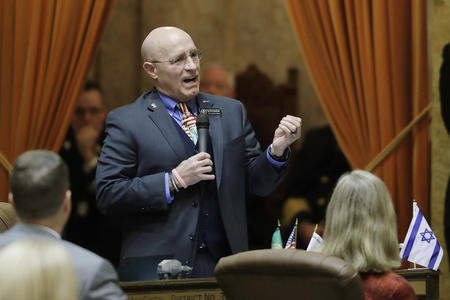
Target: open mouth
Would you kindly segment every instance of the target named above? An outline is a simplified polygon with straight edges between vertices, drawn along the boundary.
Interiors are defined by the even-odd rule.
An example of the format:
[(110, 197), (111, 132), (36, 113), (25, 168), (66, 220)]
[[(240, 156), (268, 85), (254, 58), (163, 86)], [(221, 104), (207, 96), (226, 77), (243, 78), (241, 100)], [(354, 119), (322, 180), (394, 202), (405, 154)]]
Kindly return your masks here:
[(189, 77), (183, 80), (183, 82), (188, 83), (194, 82), (197, 81), (198, 76), (191, 76), (193, 77)]

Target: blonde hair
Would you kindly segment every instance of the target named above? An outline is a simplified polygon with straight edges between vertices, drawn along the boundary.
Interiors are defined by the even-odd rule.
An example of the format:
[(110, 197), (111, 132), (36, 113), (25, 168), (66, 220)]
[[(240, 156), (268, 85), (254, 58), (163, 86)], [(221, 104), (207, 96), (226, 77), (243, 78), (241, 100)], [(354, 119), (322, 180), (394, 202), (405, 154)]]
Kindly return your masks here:
[(0, 251), (0, 300), (57, 300), (61, 299), (72, 300), (77, 300), (79, 295), (78, 281), (69, 255), (64, 247), (57, 242), (40, 239), (26, 239), (16, 241), (7, 246)]
[(389, 192), (384, 183), (376, 176), (368, 172), (360, 170), (355, 170), (340, 177), (327, 208), (324, 235), (324, 241), (321, 252), (339, 257), (351, 264), (358, 272), (383, 272), (400, 266), (396, 216)]

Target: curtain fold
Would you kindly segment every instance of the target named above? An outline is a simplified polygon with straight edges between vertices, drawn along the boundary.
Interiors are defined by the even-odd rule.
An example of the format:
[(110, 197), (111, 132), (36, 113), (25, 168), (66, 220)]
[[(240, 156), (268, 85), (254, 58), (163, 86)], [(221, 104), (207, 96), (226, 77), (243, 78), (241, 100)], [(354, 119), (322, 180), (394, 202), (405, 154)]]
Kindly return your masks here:
[[(13, 162), (18, 155), (27, 150), (36, 148), (58, 151), (64, 139), (66, 131), (69, 125), (76, 100), (85, 80), (106, 24), (107, 17), (113, 4), (111, 0), (98, 1), (92, 0), (81, 1), (75, 0), (58, 1), (54, 0), (31, 1), (23, 0), (7, 0), (0, 3), (0, 151), (9, 164)], [(0, 166), (0, 201), (6, 201), (8, 189), (8, 164), (3, 162)]]
[[(426, 17), (426, 0), (352, 0), (285, 0), (287, 9), (320, 101), (341, 148), (353, 168), (362, 169), (412, 121), (428, 104), (428, 87)], [(412, 200), (415, 199), (425, 216), (429, 218), (429, 204), (430, 168), (428, 132), (429, 117), (423, 117), (414, 128), (373, 171), (377, 175), (384, 180), (391, 193), (398, 217), (399, 239), (405, 236), (412, 214)]]

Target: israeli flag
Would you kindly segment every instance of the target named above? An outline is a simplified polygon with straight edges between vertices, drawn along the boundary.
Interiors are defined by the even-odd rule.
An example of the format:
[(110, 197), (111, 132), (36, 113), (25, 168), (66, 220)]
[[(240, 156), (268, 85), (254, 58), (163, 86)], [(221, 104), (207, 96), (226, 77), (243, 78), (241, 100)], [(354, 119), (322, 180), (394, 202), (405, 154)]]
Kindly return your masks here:
[(437, 270), (443, 257), (443, 251), (436, 237), (418, 207), (416, 201), (413, 204), (413, 218), (411, 222), (400, 253), (400, 257), (405, 260), (421, 265), (430, 269)]

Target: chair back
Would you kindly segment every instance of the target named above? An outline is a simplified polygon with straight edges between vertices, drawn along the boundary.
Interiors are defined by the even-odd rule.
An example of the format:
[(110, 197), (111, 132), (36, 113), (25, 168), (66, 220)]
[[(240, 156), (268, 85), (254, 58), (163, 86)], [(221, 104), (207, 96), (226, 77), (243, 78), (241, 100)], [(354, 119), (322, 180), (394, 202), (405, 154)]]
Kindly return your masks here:
[(274, 250), (268, 249), (243, 252), (220, 259), (215, 269), (215, 275), (219, 284), (228, 300), (249, 299), (282, 299), (286, 300), (293, 299), (306, 299), (310, 300), (319, 299), (337, 300), (350, 299), (355, 300), (364, 299), (364, 291), (363, 284), (358, 274), (351, 265), (336, 257), (328, 256), (318, 253), (301, 250)]
[(17, 216), (13, 206), (9, 203), (4, 202), (0, 202), (0, 233), (5, 231), (12, 227), (17, 221)]

